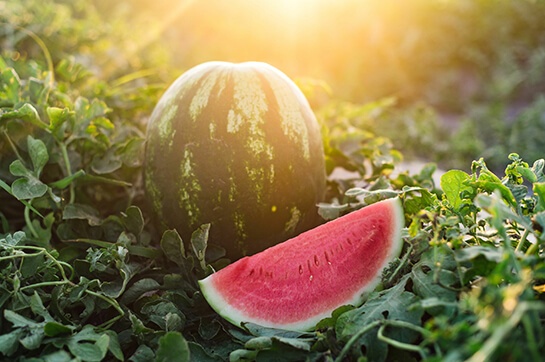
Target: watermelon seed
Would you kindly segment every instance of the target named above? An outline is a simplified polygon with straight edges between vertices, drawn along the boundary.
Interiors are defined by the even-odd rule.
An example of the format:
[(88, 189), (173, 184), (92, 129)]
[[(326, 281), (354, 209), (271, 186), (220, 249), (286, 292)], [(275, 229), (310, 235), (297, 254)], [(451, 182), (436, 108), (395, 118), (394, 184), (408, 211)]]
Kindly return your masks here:
[(350, 238), (346, 238), (346, 242), (350, 245), (352, 245), (352, 242)]
[(310, 275), (309, 280), (312, 281), (313, 279), (313, 275)]
[(249, 274), (249, 276), (252, 276), (255, 272), (254, 268), (253, 270), (252, 268)]
[(310, 264), (310, 262), (311, 261), (307, 260), (307, 265), (309, 272), (312, 272)]
[(303, 269), (302, 265), (299, 265), (299, 273), (302, 274), (303, 274)]
[(331, 265), (331, 263), (329, 259), (327, 251), (324, 251), (325, 258), (328, 264)]
[(317, 256), (318, 255), (314, 255), (314, 264), (317, 266), (319, 266), (320, 262), (319, 264), (319, 260)]

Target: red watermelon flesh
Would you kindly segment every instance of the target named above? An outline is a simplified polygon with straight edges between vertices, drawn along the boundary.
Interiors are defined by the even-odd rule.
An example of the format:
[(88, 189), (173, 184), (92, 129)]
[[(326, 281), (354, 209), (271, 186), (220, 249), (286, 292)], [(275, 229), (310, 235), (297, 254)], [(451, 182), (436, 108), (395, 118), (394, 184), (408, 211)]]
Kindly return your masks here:
[(361, 304), (367, 293), (371, 292), (379, 283), (382, 270), (391, 260), (399, 255), (402, 245), (401, 230), (404, 225), (404, 215), (399, 197), (373, 204), (326, 223), (255, 255), (243, 258), (198, 282), (203, 294), (211, 306), (225, 319), (238, 326), (243, 322), (250, 322), (268, 327), (302, 331), (312, 329), (318, 321), (329, 316), (334, 309), (347, 304)]

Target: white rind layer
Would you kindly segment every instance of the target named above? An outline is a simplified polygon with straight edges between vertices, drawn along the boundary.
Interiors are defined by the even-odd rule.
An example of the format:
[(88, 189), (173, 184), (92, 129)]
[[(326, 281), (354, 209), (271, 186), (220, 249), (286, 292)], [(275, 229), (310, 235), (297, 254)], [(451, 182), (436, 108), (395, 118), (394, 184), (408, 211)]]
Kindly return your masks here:
[[(261, 319), (250, 317), (242, 310), (236, 308), (229, 304), (213, 284), (215, 274), (212, 274), (205, 279), (198, 281), (203, 294), (210, 305), (217, 313), (234, 325), (239, 326), (244, 322), (249, 322), (266, 327), (298, 331), (308, 331), (313, 329), (319, 321), (325, 318), (330, 317), (333, 310), (319, 312), (310, 318), (294, 323), (276, 323), (265, 318)], [(356, 292), (344, 303), (338, 306), (347, 305), (359, 306), (367, 298), (368, 294), (374, 290), (380, 282), (382, 271), (395, 257), (399, 256), (403, 245), (403, 241), (401, 237), (401, 232), (404, 226), (404, 214), (400, 199), (397, 197), (381, 201), (381, 203), (392, 204), (390, 209), (394, 212), (392, 226), (393, 234), (391, 238), (392, 242), (390, 251), (373, 279), (364, 285)]]

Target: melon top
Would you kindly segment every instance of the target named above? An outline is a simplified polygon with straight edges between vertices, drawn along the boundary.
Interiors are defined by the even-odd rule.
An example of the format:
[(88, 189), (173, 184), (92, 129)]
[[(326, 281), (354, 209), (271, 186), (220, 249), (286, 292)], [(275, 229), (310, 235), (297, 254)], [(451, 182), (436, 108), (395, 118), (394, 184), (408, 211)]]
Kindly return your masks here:
[(149, 120), (146, 138), (145, 165), (145, 180), (146, 192), (160, 229), (176, 228), (187, 242), (193, 231), (204, 223), (211, 223), (210, 242), (223, 246), (230, 258), (234, 259), (257, 252), (315, 226), (319, 222), (315, 206), (324, 196), (326, 179), (324, 156), (319, 124), (302, 92), (285, 74), (268, 64), (257, 62), (235, 64), (224, 62), (207, 62), (188, 70), (174, 82), (160, 99)]

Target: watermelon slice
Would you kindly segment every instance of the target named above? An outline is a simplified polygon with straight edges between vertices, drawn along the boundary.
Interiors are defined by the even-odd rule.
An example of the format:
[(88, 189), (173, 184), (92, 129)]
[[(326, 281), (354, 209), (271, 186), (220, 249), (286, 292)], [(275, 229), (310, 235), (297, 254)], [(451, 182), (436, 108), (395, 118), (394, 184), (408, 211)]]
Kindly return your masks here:
[(345, 304), (361, 304), (367, 294), (373, 290), (380, 281), (381, 272), (393, 258), (398, 256), (402, 247), (401, 230), (404, 225), (404, 213), (398, 197), (375, 203), (324, 224), (254, 255), (242, 258), (199, 282), (203, 294), (213, 309), (225, 319), (238, 326), (243, 322), (250, 322), (264, 326), (299, 331), (311, 330), (318, 321), (329, 316), (334, 309)]

